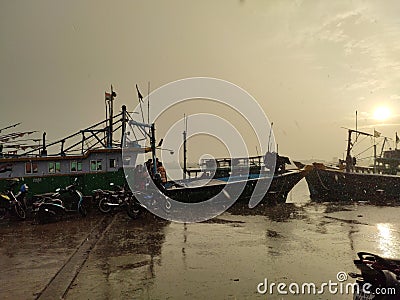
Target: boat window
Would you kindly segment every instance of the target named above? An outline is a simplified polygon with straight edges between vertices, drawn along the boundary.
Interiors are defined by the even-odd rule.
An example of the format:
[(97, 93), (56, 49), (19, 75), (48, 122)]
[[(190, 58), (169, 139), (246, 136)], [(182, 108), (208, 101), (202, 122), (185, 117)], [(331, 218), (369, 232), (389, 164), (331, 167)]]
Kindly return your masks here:
[(109, 164), (110, 168), (116, 168), (116, 159), (113, 159), (113, 158), (109, 160)]
[(48, 172), (50, 173), (54, 173), (55, 171), (55, 169), (54, 162), (49, 162), (48, 165)]
[(90, 167), (91, 171), (96, 171), (97, 169), (97, 162), (95, 160), (91, 160)]
[(61, 171), (61, 163), (59, 162), (55, 162), (55, 171), (56, 173), (60, 173)]
[(36, 162), (26, 162), (25, 165), (25, 173), (27, 174), (38, 173), (38, 163)]
[(102, 160), (91, 160), (90, 167), (91, 171), (101, 171), (102, 169)]
[(27, 174), (31, 174), (32, 172), (32, 167), (31, 162), (26, 162), (25, 165), (25, 173)]
[(38, 173), (38, 164), (39, 163), (35, 162), (33, 163), (32, 164), (32, 172), (34, 173)]
[(77, 172), (82, 171), (82, 162), (78, 161), (73, 161), (71, 162), (71, 166), (70, 168), (71, 172)]
[(123, 164), (123, 165), (128, 166), (126, 165), (130, 165), (130, 157), (124, 157)]

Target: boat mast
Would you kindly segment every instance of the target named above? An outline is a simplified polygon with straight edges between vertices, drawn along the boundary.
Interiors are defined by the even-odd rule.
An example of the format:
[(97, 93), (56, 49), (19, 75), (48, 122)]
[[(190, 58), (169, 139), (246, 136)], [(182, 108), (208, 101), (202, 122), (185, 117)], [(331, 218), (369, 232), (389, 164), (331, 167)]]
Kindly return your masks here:
[(348, 142), (347, 146), (346, 161), (346, 172), (350, 172), (350, 167), (352, 164), (352, 159), (350, 154), (352, 142), (351, 144), (351, 137), (352, 131), (350, 128), (348, 131)]
[(125, 140), (126, 126), (127, 117), (126, 116), (126, 107), (124, 104), (122, 107), (122, 126), (121, 143), (121, 148), (123, 148), (125, 144)]
[[(348, 141), (347, 145), (346, 162), (346, 172), (350, 172), (354, 164), (353, 162), (353, 158), (351, 156), (351, 152), (350, 154), (353, 145), (351, 141), (351, 137), (352, 133), (356, 133), (356, 134), (369, 136), (373, 137), (373, 135), (368, 133), (363, 132), (356, 130), (348, 129)], [(375, 151), (376, 153), (376, 150)]]
[(150, 139), (152, 155), (153, 165), (153, 173), (154, 175), (157, 173), (156, 156), (156, 147), (155, 142), (156, 144), (155, 133), (155, 125), (153, 122), (151, 125), (151, 134)]
[(271, 122), (271, 125), (269, 133), (268, 141), (268, 145), (267, 149), (268, 147), (267, 151), (269, 154), (270, 150), (270, 142), (272, 130), (273, 124), (273, 122)]
[(184, 115), (184, 123), (183, 140), (184, 151), (183, 154), (183, 179), (186, 179), (187, 165), (187, 120), (185, 114)]

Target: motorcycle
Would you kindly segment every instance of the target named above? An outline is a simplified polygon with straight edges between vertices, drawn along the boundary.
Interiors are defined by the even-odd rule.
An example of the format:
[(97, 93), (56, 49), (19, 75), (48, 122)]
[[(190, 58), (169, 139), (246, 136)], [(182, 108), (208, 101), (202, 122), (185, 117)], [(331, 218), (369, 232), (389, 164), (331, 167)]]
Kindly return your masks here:
[(8, 212), (14, 215), (20, 219), (20, 220), (24, 220), (26, 217), (26, 194), (28, 191), (28, 186), (25, 184), (22, 185), (19, 192), (15, 196), (13, 192), (13, 188), (19, 183), (19, 180), (13, 180), (9, 185), (6, 191), (0, 194), (0, 219), (2, 219), (6, 216)]
[(358, 255), (359, 259), (353, 261), (355, 265), (361, 272), (361, 274), (353, 273), (349, 273), (349, 276), (355, 279), (358, 287), (355, 291), (353, 298), (355, 300), (389, 300), (400, 299), (400, 260), (383, 258), (375, 254), (364, 252), (360, 252), (356, 254)]
[[(103, 213), (110, 213), (111, 211), (121, 207), (125, 207), (125, 192), (124, 188), (118, 186), (117, 185), (115, 190), (106, 190), (98, 189), (93, 191), (95, 195), (95, 198), (98, 202), (98, 206), (99, 210)], [(114, 183), (110, 183), (110, 186), (114, 187)]]
[(33, 196), (37, 199), (33, 204), (33, 210), (37, 219), (40, 223), (44, 223), (48, 222), (57, 221), (61, 219), (65, 216), (70, 214), (74, 214), (78, 212), (81, 216), (85, 217), (88, 212), (88, 204), (84, 202), (83, 194), (77, 189), (77, 180), (76, 178), (72, 185), (67, 186), (64, 189), (58, 188), (55, 193), (50, 193), (38, 195)]
[[(135, 194), (130, 189), (123, 187), (116, 186), (117, 190), (104, 190), (98, 189), (93, 191), (95, 196), (95, 200), (98, 200), (98, 204), (99, 210), (103, 213), (109, 213), (117, 208), (126, 210), (129, 217), (136, 220), (141, 213), (145, 207), (136, 199)], [(114, 184), (112, 183), (109, 185), (114, 186)]]

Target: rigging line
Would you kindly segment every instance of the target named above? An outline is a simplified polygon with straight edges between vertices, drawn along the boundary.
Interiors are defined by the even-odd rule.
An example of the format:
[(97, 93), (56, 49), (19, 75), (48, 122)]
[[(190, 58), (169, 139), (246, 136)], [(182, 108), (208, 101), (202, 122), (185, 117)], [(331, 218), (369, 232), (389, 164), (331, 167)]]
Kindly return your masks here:
[(366, 157), (360, 158), (356, 158), (360, 161), (361, 160), (365, 160), (370, 159), (375, 157), (373, 156), (368, 156)]
[[(128, 121), (128, 126), (129, 126), (134, 136), (135, 140), (139, 140), (138, 139), (135, 132), (132, 127), (133, 126), (129, 124), (129, 123)], [(133, 119), (130, 113), (128, 111), (127, 114), (131, 121), (132, 119), (133, 121)], [(129, 139), (127, 136), (125, 137), (128, 139)], [(125, 134), (126, 136), (126, 132), (125, 130)]]
[(357, 157), (362, 154), (374, 147), (374, 145), (373, 145), (369, 147), (368, 148), (361, 152), (354, 156)]
[(359, 140), (353, 144), (352, 150), (353, 149), (357, 146), (361, 144), (364, 140), (368, 138), (368, 136), (362, 136), (364, 137), (360, 140)]

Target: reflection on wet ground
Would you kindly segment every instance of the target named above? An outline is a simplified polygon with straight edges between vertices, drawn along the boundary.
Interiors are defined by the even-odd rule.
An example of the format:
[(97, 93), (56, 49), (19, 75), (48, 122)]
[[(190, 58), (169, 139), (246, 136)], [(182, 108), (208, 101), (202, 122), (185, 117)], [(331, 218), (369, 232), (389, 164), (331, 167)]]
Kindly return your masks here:
[[(353, 262), (358, 251), (366, 251), (389, 257), (400, 258), (400, 207), (377, 207), (362, 203), (348, 204), (310, 203), (304, 196), (306, 187), (301, 185), (292, 192), (289, 204), (272, 207), (260, 206), (255, 209), (249, 209), (246, 204), (234, 206), (227, 212), (209, 221), (193, 224), (171, 223), (147, 213), (137, 220), (132, 220), (123, 213), (107, 217), (110, 223), (96, 241), (87, 258), (82, 260), (82, 266), (65, 295), (67, 299), (202, 299), (206, 298), (219, 299), (351, 299), (350, 295), (341, 294), (303, 295), (279, 295), (275, 289), (274, 294), (260, 295), (256, 286), (267, 278), (268, 282), (297, 283), (313, 282), (317, 285), (331, 280), (337, 282), (336, 273), (356, 271)], [(58, 223), (42, 225), (3, 221), (0, 225), (0, 299), (35, 299), (87, 237), (92, 228), (104, 217), (95, 214), (87, 218), (68, 220)]]

